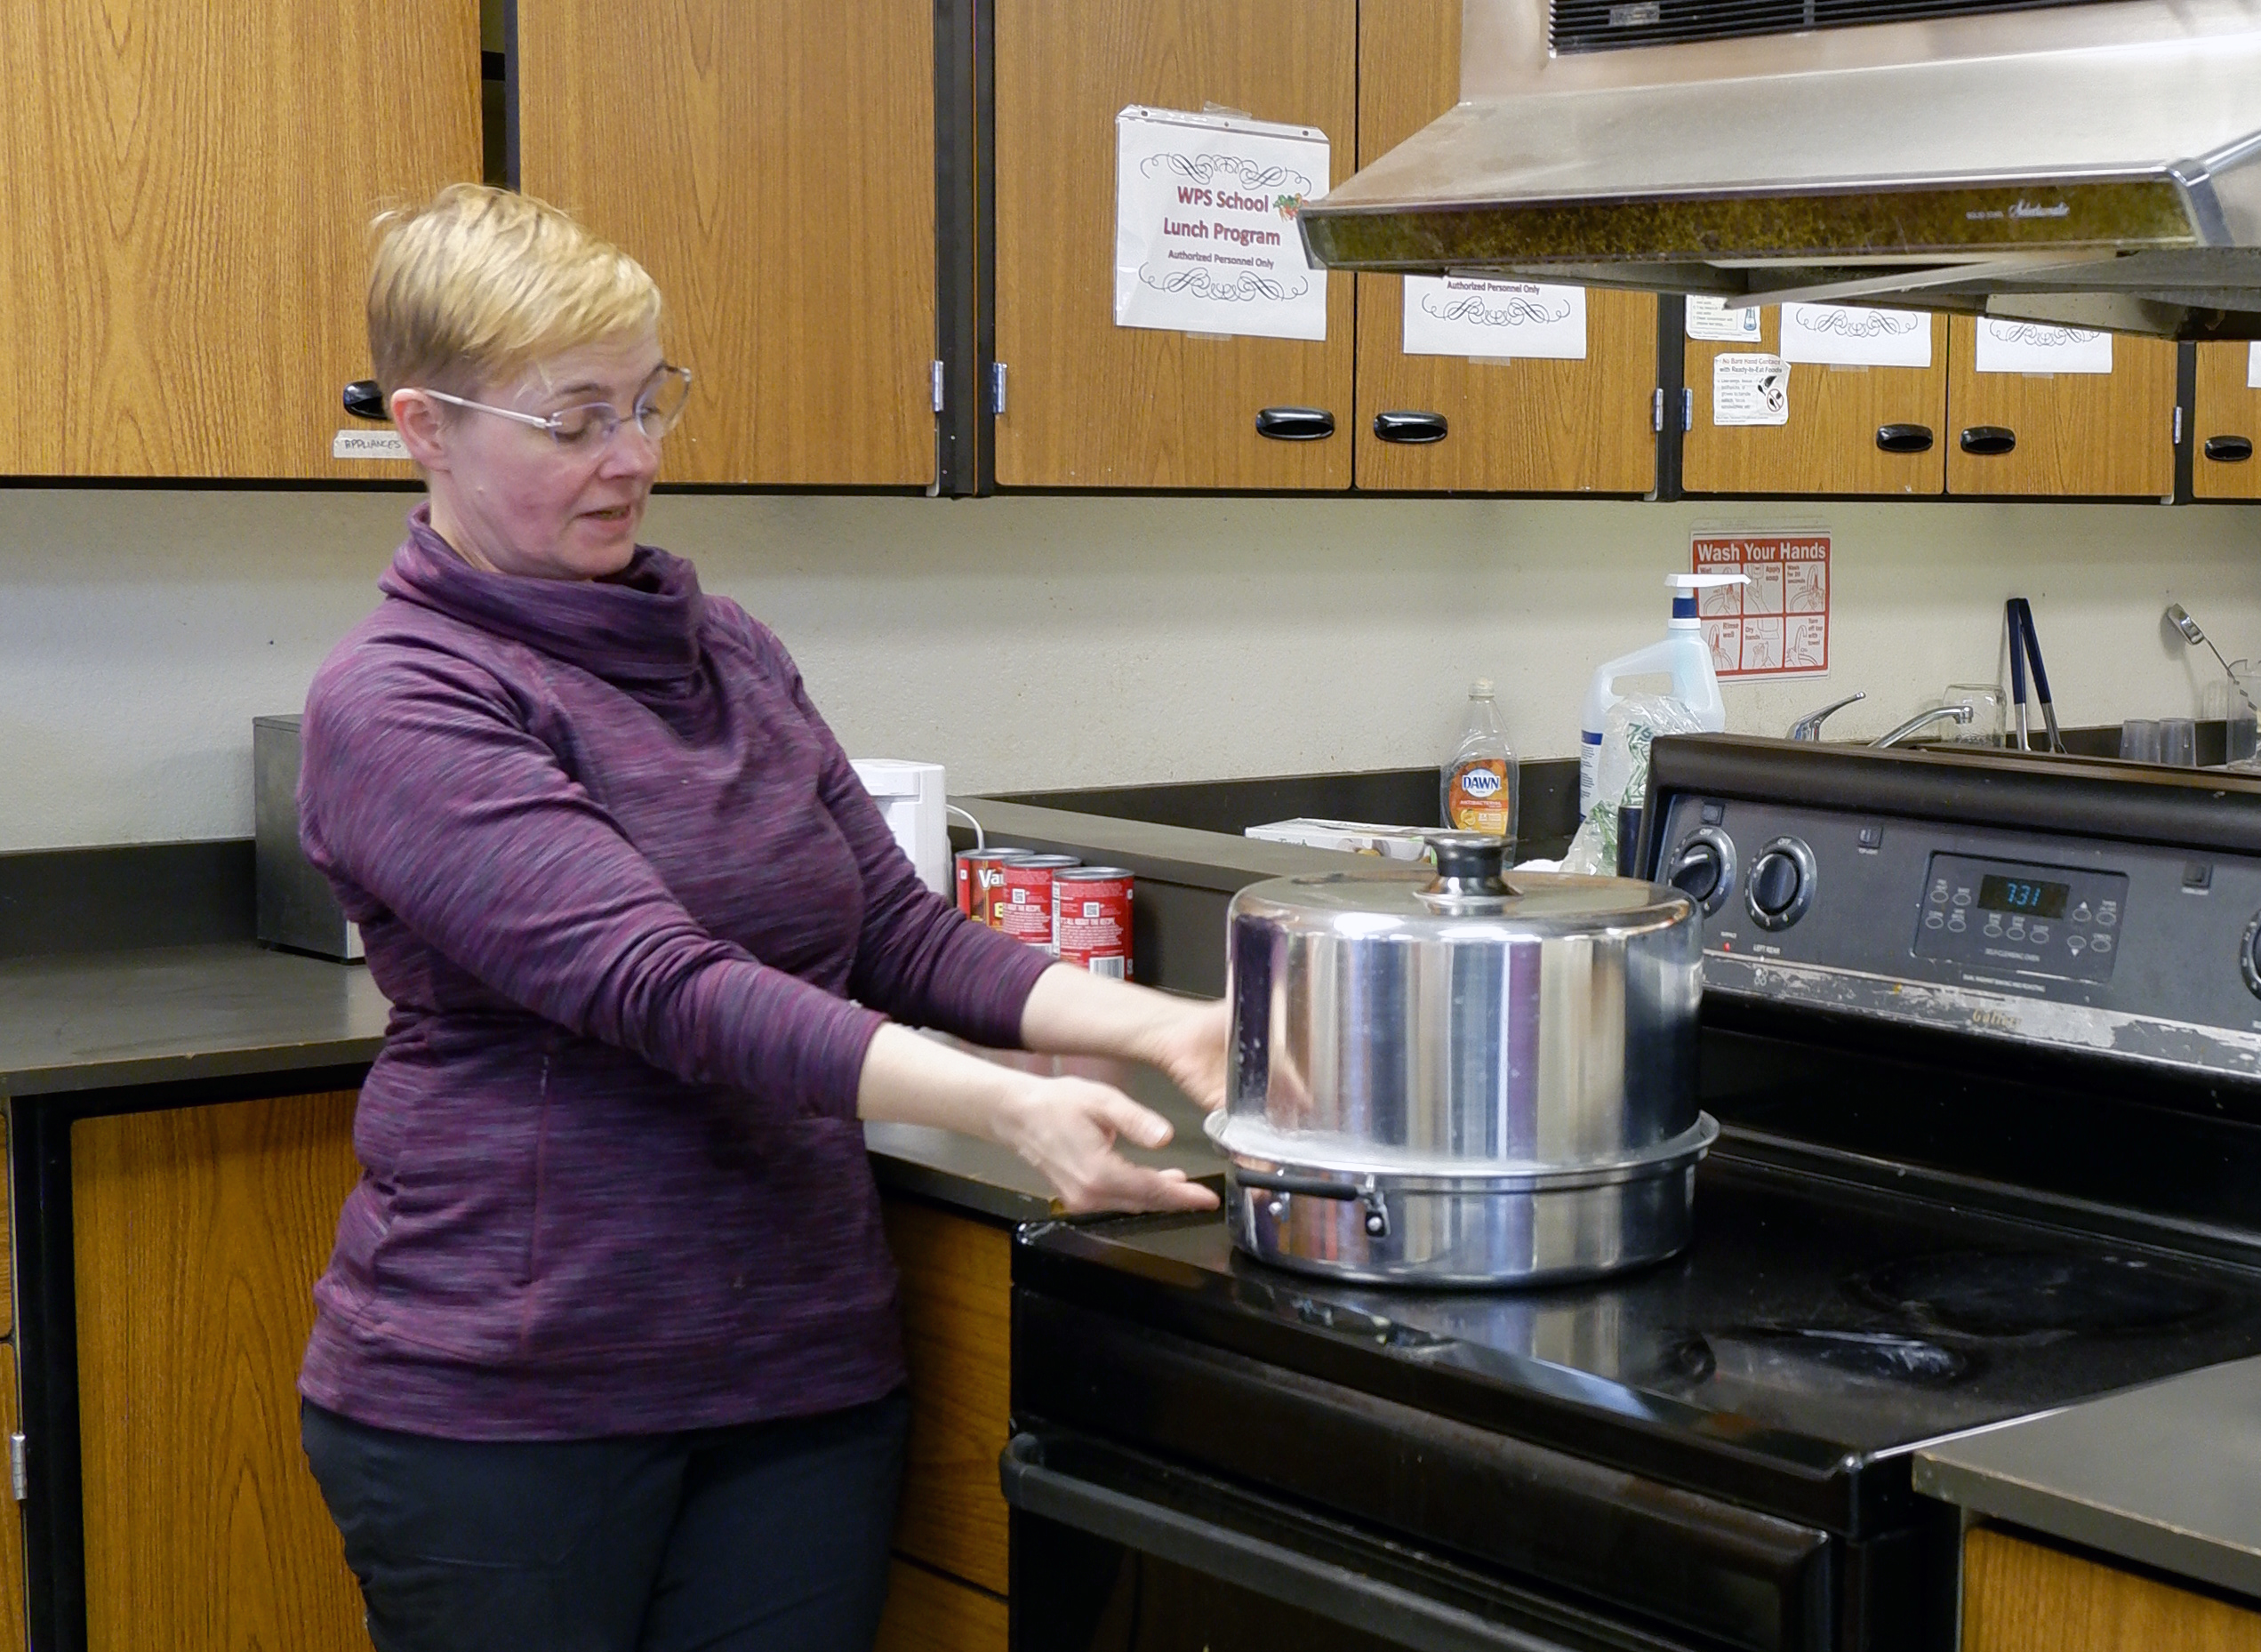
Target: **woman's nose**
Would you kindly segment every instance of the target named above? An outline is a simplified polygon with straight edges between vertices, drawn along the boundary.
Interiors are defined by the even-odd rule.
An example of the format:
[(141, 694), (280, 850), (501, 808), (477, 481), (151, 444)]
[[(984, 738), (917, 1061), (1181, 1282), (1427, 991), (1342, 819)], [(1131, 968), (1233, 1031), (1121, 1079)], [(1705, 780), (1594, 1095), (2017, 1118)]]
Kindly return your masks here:
[(623, 420), (606, 446), (600, 466), (600, 474), (613, 477), (655, 474), (660, 465), (660, 442), (644, 432), (639, 423), (633, 418)]

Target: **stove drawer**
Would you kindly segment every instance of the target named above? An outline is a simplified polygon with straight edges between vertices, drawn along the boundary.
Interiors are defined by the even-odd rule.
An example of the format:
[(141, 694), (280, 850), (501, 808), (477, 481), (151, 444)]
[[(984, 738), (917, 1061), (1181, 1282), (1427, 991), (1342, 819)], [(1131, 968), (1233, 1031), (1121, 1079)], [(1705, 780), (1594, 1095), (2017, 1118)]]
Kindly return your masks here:
[(1065, 1427), (1329, 1517), (1335, 1516), (1553, 1596), (1755, 1652), (1809, 1652), (1833, 1645), (1832, 1540), (1827, 1533), (1022, 1290), (1015, 1295), (1014, 1406), (1016, 1426)]

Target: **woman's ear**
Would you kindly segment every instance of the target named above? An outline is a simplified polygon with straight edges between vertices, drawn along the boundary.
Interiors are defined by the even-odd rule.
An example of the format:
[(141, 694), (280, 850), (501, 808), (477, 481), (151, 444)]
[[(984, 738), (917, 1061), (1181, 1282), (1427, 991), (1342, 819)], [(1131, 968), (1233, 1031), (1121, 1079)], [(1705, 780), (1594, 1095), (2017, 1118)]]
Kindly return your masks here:
[(418, 389), (405, 388), (395, 390), (388, 402), (392, 422), (413, 461), (427, 474), (447, 469), (446, 425), (441, 405)]

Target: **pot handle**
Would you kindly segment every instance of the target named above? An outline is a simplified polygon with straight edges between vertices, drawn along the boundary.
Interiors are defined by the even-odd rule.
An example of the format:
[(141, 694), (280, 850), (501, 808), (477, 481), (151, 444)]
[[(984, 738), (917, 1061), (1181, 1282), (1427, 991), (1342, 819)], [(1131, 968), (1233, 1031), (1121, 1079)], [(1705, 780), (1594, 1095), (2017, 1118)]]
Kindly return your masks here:
[(1325, 1178), (1249, 1170), (1235, 1166), (1231, 1172), (1232, 1180), (1244, 1188), (1343, 1201), (1356, 1201), (1363, 1207), (1365, 1231), (1375, 1238), (1389, 1237), (1390, 1223), (1386, 1201), (1369, 1175), (1359, 1185)]
[(1434, 858), (1439, 878), (1429, 886), (1431, 894), (1454, 896), (1508, 895), (1517, 893), (1504, 881), (1503, 873), (1507, 846), (1504, 838), (1481, 832), (1448, 830), (1426, 833), (1425, 841)]

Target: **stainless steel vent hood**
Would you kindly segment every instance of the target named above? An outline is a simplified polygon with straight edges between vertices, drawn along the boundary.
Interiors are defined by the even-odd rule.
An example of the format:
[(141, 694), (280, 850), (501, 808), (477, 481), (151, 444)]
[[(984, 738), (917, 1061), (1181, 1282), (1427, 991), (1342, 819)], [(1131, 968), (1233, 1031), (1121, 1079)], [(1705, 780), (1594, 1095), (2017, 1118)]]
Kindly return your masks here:
[[(1805, 299), (1978, 312), (2171, 337), (2261, 338), (2261, 0), (2126, 0), (1600, 51), (1552, 49), (1548, 0), (1465, 0), (1461, 104), (1302, 213), (1313, 259), (1331, 268), (1418, 273), (1480, 273), (1739, 299)], [(1605, 9), (1635, 39), (1691, 0), (1647, 0)]]

